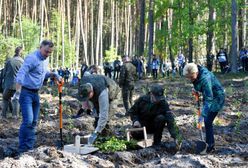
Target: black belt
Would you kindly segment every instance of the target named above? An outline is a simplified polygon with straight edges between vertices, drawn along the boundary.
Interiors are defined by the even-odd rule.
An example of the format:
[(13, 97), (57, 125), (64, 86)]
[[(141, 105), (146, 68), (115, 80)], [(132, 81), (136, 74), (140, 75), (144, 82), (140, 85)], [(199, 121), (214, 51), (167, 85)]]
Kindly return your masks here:
[(30, 89), (26, 87), (22, 86), (22, 90), (23, 89), (36, 93), (40, 90), (38, 89)]

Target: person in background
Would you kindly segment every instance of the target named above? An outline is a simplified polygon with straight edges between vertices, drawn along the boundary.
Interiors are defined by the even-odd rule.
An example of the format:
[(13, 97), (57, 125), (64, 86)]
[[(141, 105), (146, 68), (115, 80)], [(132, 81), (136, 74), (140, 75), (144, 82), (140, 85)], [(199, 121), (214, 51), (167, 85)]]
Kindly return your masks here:
[(59, 75), (63, 78), (65, 73), (64, 72), (64, 71), (61, 66), (60, 69), (58, 71), (58, 75)]
[(65, 72), (64, 70), (64, 75), (65, 83), (68, 83), (69, 81), (69, 77), (70, 79), (71, 74), (67, 66)]
[(239, 54), (240, 58), (240, 59), (244, 73), (246, 71), (248, 71), (248, 49), (246, 49), (245, 47), (241, 49)]
[(111, 71), (112, 73), (112, 67), (108, 61), (107, 60), (104, 64), (104, 72), (106, 77), (107, 75), (110, 79), (112, 76)]
[(216, 56), (219, 63), (220, 64), (221, 72), (222, 73), (224, 74), (226, 69), (226, 66), (228, 66), (228, 59), (227, 54), (223, 48), (220, 48), (220, 50)]
[(185, 58), (183, 54), (181, 53), (179, 53), (177, 58), (178, 64), (178, 69), (179, 67), (178, 71), (179, 69), (179, 75), (182, 76), (183, 76), (183, 69), (185, 65)]
[(118, 80), (120, 72), (121, 64), (121, 63), (118, 57), (116, 57), (116, 59), (113, 64), (114, 68), (114, 75), (113, 79), (116, 80)]
[(159, 60), (157, 59), (155, 54), (153, 55), (152, 64), (152, 73), (153, 79), (157, 79), (158, 75), (159, 64)]
[(63, 79), (57, 74), (48, 71), (48, 56), (52, 53), (54, 44), (48, 40), (43, 40), (40, 45), (40, 48), (27, 56), (26, 57), (23, 64), (19, 70), (16, 76), (16, 91), (13, 98), (18, 99), (20, 104), (22, 116), (22, 122), (19, 131), (19, 154), (33, 149), (35, 144), (36, 138), (36, 128), (38, 121), (40, 109), (40, 99), (38, 91), (42, 87), (44, 79), (50, 77), (55, 77), (60, 83)]
[(88, 67), (86, 63), (83, 63), (81, 66), (81, 70), (80, 68), (81, 72), (81, 80), (83, 77), (85, 72), (87, 71)]
[(207, 67), (209, 71), (212, 71), (213, 64), (214, 58), (215, 57), (213, 53), (211, 51), (207, 56)]
[(132, 97), (133, 97), (134, 83), (137, 78), (136, 71), (136, 69), (134, 65), (130, 61), (128, 56), (124, 55), (125, 56), (122, 56), (123, 65), (122, 66), (120, 72), (119, 86), (122, 88), (122, 93), (123, 103), (127, 114), (128, 111), (133, 102)]
[(24, 61), (21, 57), (22, 49), (22, 47), (17, 47), (15, 50), (15, 54), (13, 58), (9, 59), (6, 63), (3, 72), (3, 76), (4, 80), (3, 85), (4, 90), (3, 93), (3, 102), (2, 117), (6, 119), (8, 110), (11, 112), (13, 117), (17, 118), (19, 115), (20, 109), (19, 104), (17, 99), (13, 99), (11, 102), (11, 97), (13, 96), (16, 91), (16, 82), (15, 80), (17, 73)]
[(202, 93), (203, 99), (203, 106), (201, 111), (201, 115), (198, 120), (199, 123), (204, 122), (206, 134), (206, 143), (208, 144), (207, 151), (208, 153), (214, 150), (215, 143), (213, 129), (213, 122), (219, 111), (223, 108), (225, 100), (225, 95), (224, 90), (220, 82), (219, 81), (212, 72), (208, 71), (206, 68), (201, 66), (194, 63), (189, 63), (184, 67), (183, 71), (183, 75), (187, 78), (193, 83), (194, 87), (193, 92), (197, 92)]

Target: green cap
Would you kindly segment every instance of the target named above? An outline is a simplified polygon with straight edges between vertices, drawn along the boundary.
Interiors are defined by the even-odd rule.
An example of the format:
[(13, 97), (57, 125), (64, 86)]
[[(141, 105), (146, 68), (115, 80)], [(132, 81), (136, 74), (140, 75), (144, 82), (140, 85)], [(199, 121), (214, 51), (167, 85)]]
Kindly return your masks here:
[(81, 90), (80, 88), (81, 92), (80, 90), (80, 96), (82, 99), (82, 101), (87, 101), (89, 98), (89, 94), (93, 89), (92, 85), (89, 83), (87, 83), (80, 86)]

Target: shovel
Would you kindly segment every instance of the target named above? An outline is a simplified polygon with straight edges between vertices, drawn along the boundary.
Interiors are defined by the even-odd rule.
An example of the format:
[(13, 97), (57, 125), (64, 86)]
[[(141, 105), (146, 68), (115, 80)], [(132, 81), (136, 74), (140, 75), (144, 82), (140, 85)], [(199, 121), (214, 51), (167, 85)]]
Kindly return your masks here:
[[(197, 123), (197, 128), (199, 129), (200, 133), (201, 140), (196, 141), (196, 154), (206, 154), (207, 146), (207, 145), (204, 140), (204, 137), (202, 129), (202, 123), (200, 122)], [(200, 97), (198, 92), (193, 92), (192, 94), (194, 95), (197, 103), (197, 113), (198, 119), (201, 115), (200, 105), (200, 101), (199, 97)]]
[(138, 140), (137, 145), (142, 148), (146, 148), (151, 146), (153, 145), (153, 141), (154, 140), (150, 139), (147, 138), (146, 127), (142, 127), (140, 128), (130, 128), (126, 130), (127, 136), (127, 141), (130, 141), (130, 136), (131, 132), (143, 131), (144, 139), (144, 140), (139, 141)]
[(61, 149), (63, 149), (64, 143), (63, 144), (62, 129), (62, 90), (64, 82), (63, 78), (62, 81), (58, 82), (60, 81), (56, 81), (57, 85), (58, 85), (59, 97), (59, 118), (60, 134), (60, 143), (58, 144), (58, 148)]

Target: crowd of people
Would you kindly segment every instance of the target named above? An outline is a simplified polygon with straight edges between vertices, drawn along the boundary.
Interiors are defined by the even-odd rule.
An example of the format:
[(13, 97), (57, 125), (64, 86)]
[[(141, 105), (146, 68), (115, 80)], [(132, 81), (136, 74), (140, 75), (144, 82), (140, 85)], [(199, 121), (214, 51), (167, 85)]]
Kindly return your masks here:
[[(86, 111), (93, 115), (95, 119), (94, 125), (95, 129), (91, 134), (89, 138), (89, 144), (93, 144), (99, 135), (105, 136), (111, 132), (111, 126), (109, 123), (116, 111), (111, 111), (114, 99), (115, 101), (119, 93), (122, 92), (123, 105), (125, 109), (125, 117), (130, 117), (132, 127), (146, 127), (148, 133), (153, 134), (153, 145), (161, 147), (162, 135), (164, 129), (166, 125), (177, 146), (180, 147), (180, 142), (182, 137), (174, 118), (173, 112), (170, 108), (168, 103), (164, 95), (164, 90), (163, 86), (155, 83), (150, 86), (148, 93), (140, 97), (133, 103), (133, 96), (135, 92), (134, 88), (138, 80), (143, 78), (147, 71), (146, 63), (143, 57), (136, 57), (131, 58), (123, 54), (121, 62), (118, 57), (113, 63), (105, 62), (103, 67), (104, 75), (100, 72), (100, 68), (96, 65), (89, 66), (84, 63), (81, 67), (80, 71), (73, 71), (68, 68), (48, 71), (48, 59), (53, 50), (53, 43), (47, 39), (41, 42), (39, 49), (27, 55), (23, 61), (21, 55), (22, 50), (21, 46), (16, 48), (14, 57), (8, 60), (3, 71), (3, 109), (1, 115), (2, 118), (6, 118), (9, 111), (14, 116), (18, 116), (21, 110), (22, 121), (19, 131), (19, 152), (22, 153), (33, 149), (36, 141), (36, 127), (38, 122), (40, 109), (40, 104), (39, 89), (44, 85), (44, 80), (50, 77), (52, 78), (50, 84), (53, 85), (55, 80), (59, 82), (63, 80), (67, 83), (78, 86), (78, 93), (81, 106), (74, 118), (80, 117)], [(207, 152), (213, 151), (215, 146), (213, 127), (213, 122), (219, 111), (223, 108), (225, 101), (225, 95), (224, 90), (220, 82), (212, 72), (213, 62), (215, 58), (211, 52), (208, 56), (207, 67), (193, 63), (187, 63), (183, 54), (179, 53), (175, 63), (171, 65), (169, 61), (162, 62), (158, 56), (153, 55), (150, 66), (153, 79), (158, 79), (158, 72), (161, 72), (162, 77), (174, 76), (177, 71), (180, 77), (186, 77), (194, 86), (193, 92), (201, 93), (203, 97), (203, 103), (202, 112), (198, 122), (204, 122), (206, 134)], [(228, 58), (224, 49), (220, 49), (215, 59), (220, 63), (221, 72), (225, 74), (228, 63)], [(244, 71), (247, 71), (247, 49), (243, 48), (240, 52), (240, 58)], [(133, 138), (138, 139), (143, 138), (141, 134), (133, 133)]]

